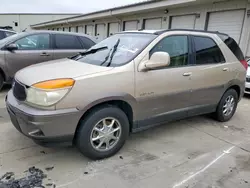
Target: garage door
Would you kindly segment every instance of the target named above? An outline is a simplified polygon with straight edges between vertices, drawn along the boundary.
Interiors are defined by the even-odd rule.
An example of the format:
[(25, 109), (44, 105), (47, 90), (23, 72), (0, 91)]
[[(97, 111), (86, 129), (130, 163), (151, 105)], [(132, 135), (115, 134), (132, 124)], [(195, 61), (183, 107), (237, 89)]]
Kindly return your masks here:
[(212, 31), (217, 31), (229, 34), (232, 37), (239, 43), (240, 38), (242, 30), (243, 23), (245, 12), (244, 10), (235, 10), (231, 11), (215, 12), (209, 13), (209, 17), (208, 21), (207, 30)]
[(109, 28), (108, 35), (110, 36), (120, 31), (119, 24), (120, 23), (109, 23)]
[(106, 33), (105, 35), (106, 31), (105, 28), (105, 24), (97, 24), (96, 27), (96, 39), (99, 41), (104, 40), (102, 39), (106, 38)]
[(125, 31), (132, 30), (138, 30), (138, 21), (136, 20), (134, 21), (125, 21), (124, 24), (124, 29)]
[(69, 28), (68, 27), (64, 27), (64, 31), (67, 32), (69, 31)]
[(144, 22), (144, 29), (153, 29), (151, 30), (161, 29), (162, 27), (162, 19), (160, 18), (156, 18), (152, 19), (145, 19)]
[(86, 25), (86, 34), (92, 36), (94, 36), (94, 25)]
[(171, 23), (170, 28), (173, 29), (195, 29), (196, 16), (194, 15), (184, 15), (182, 16), (175, 16), (171, 17)]

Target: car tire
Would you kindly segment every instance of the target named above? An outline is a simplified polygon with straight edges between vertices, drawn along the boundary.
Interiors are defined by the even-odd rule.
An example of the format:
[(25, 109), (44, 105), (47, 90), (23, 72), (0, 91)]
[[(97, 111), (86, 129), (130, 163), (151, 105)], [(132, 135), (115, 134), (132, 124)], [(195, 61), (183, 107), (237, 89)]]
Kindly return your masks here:
[(0, 72), (0, 92), (2, 90), (4, 83), (4, 78), (2, 74)]
[(233, 116), (234, 115), (237, 108), (239, 97), (238, 98), (238, 94), (235, 89), (230, 89), (226, 91), (222, 97), (217, 107), (217, 109), (215, 115), (216, 120), (217, 120), (221, 122), (226, 122), (230, 120)]
[[(89, 114), (80, 122), (80, 126), (76, 134), (76, 144), (81, 153), (85, 156), (91, 159), (96, 160), (107, 158), (112, 156), (118, 152), (122, 147), (125, 143), (126, 140), (129, 134), (129, 122), (128, 118), (124, 112), (120, 109), (116, 107), (112, 106), (104, 106), (95, 109)], [(113, 131), (118, 130), (115, 132)]]

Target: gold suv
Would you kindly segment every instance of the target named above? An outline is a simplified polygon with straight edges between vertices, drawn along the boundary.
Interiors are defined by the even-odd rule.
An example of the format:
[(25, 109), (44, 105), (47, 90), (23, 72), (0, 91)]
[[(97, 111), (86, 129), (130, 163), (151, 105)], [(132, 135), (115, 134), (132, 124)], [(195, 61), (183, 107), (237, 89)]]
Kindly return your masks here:
[(233, 39), (225, 34), (192, 30), (173, 30), (149, 31), (143, 30), (118, 33), (93, 46), (88, 50), (69, 58), (51, 61), (44, 63), (27, 67), (17, 72), (13, 84), (13, 88), (9, 92), (6, 98), (6, 105), (13, 124), (20, 132), (41, 144), (74, 143), (84, 155), (92, 159), (100, 159), (112, 156), (121, 149), (130, 133), (140, 131), (167, 122), (201, 114), (213, 113), (215, 118), (222, 122), (230, 120), (235, 112), (239, 101), (244, 93), (244, 89), (247, 64), (239, 47)]

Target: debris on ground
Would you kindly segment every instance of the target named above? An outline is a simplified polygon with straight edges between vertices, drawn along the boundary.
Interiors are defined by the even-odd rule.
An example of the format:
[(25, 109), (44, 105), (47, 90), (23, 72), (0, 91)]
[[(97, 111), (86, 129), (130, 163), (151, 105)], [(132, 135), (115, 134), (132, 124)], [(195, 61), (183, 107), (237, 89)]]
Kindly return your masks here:
[(37, 168), (33, 167), (30, 167), (26, 172), (26, 173), (25, 177), (17, 179), (15, 179), (14, 174), (13, 172), (8, 172), (1, 176), (0, 181), (0, 188), (39, 188), (44, 188), (43, 184), (42, 186), (43, 180), (43, 179), (47, 178), (47, 175), (41, 170)]
[(123, 159), (123, 157), (121, 156), (118, 158)]
[(45, 154), (47, 153), (44, 151), (40, 151), (40, 153)]
[(46, 171), (50, 171), (54, 169), (54, 166), (50, 166), (52, 167), (46, 167), (45, 169)]
[(89, 174), (87, 173), (89, 172), (84, 172), (85, 175)]

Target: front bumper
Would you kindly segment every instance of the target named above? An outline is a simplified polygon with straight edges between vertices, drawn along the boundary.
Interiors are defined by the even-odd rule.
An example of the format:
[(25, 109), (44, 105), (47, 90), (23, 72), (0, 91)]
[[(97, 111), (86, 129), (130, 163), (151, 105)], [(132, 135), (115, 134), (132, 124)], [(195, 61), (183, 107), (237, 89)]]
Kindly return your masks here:
[(247, 94), (250, 94), (250, 82), (245, 82), (245, 91), (243, 91)]
[(11, 122), (15, 126), (17, 130), (26, 136), (33, 139), (35, 141), (44, 145), (67, 143), (72, 142), (74, 137), (75, 131), (82, 114), (79, 110), (75, 109), (53, 110), (43, 110), (34, 108), (27, 105), (19, 102), (13, 95), (12, 89), (10, 90), (6, 98), (6, 107), (10, 116)]

